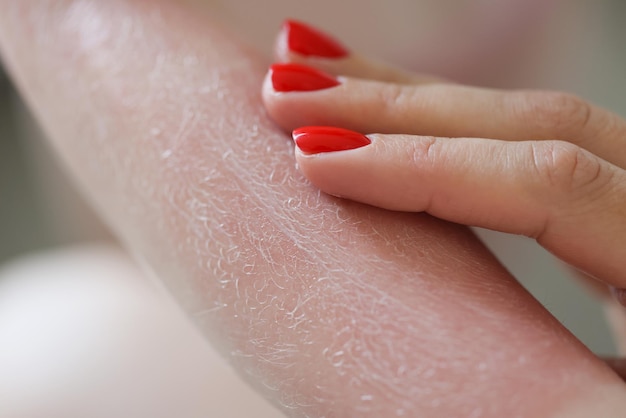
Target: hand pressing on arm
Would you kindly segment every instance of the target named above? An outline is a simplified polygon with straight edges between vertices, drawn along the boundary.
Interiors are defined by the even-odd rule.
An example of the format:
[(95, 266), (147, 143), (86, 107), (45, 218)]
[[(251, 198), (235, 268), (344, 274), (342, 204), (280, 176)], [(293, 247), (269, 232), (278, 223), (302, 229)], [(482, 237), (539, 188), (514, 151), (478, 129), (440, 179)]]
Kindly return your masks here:
[[(264, 87), (264, 100), (270, 114), (284, 129), (293, 130), (299, 167), (308, 179), (327, 193), (397, 211), (425, 212), (449, 221), (532, 237), (561, 259), (614, 287), (626, 288), (626, 122), (618, 116), (569, 94), (544, 91), (502, 91), (458, 85), (397, 71), (348, 52), (333, 40), (294, 21), (284, 27), (277, 45), (277, 57), (284, 63), (271, 66)], [(333, 47), (344, 54), (328, 54)], [(345, 127), (351, 131), (319, 126)], [(307, 36), (316, 41), (301, 42)]]
[(265, 70), (262, 59), (214, 21), (179, 2), (130, 0), (46, 0), (35, 2), (0, 0), (0, 49), (3, 60), (74, 178), (126, 247), (168, 287), (204, 335), (214, 343), (244, 378), (291, 417), (322, 417), (540, 417), (621, 417), (625, 402), (622, 381), (588, 351), (523, 290), (466, 229), (423, 215), (399, 214), (328, 197), (306, 183), (290, 161), (291, 145), (266, 117), (258, 90)]

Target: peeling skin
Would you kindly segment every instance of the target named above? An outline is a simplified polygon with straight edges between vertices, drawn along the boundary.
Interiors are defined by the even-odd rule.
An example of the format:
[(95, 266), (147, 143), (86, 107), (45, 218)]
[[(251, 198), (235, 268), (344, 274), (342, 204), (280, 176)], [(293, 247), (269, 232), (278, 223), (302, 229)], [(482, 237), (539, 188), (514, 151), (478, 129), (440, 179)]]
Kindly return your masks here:
[(291, 416), (332, 417), (336, 416), (505, 417), (554, 417), (577, 405), (604, 399), (605, 405), (625, 407), (619, 379), (596, 359), (523, 290), (467, 230), (423, 215), (393, 213), (323, 195), (306, 182), (294, 165), (292, 143), (267, 118), (261, 104), (260, 89), (265, 67), (262, 59), (205, 16), (185, 8), (182, 3), (150, 1), (38, 1), (0, 0), (0, 46), (6, 63), (61, 156), (84, 191), (128, 249), (145, 262), (168, 287), (200, 329), (248, 381)]

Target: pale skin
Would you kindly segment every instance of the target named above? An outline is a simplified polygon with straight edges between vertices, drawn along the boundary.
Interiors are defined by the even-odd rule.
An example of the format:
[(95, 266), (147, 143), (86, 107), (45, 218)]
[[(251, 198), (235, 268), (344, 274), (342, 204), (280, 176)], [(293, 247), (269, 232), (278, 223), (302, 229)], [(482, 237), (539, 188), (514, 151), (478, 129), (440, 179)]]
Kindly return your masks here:
[(374, 61), (356, 52), (339, 59), (305, 56), (290, 50), (283, 30), (276, 39), (275, 54), (278, 62), (302, 64), (336, 78), (339, 85), (317, 91), (287, 93), (273, 89), (271, 69), (264, 83), (264, 100), (270, 115), (287, 130), (309, 125), (349, 127), (359, 132), (370, 132), (371, 146), (349, 152), (311, 154), (296, 147), (296, 158), (303, 173), (326, 193), (393, 210), (425, 212), (450, 221), (529, 236), (573, 267), (576, 274), (606, 301), (607, 312), (621, 351), (626, 330), (623, 309), (616, 301), (626, 304), (626, 279), (622, 265), (624, 241), (626, 188), (626, 119), (566, 92), (529, 90), (506, 91), (458, 85), (443, 79), (410, 72)]
[(583, 347), (522, 289), (467, 230), (424, 215), (400, 214), (328, 197), (307, 182), (294, 165), (292, 143), (264, 114), (259, 91), (265, 69), (265, 62), (209, 19), (174, 2), (132, 1), (39, 1), (1, 0), (0, 45), (4, 62), (76, 180), (123, 243), (164, 281), (198, 326), (249, 382), (290, 416), (561, 417), (619, 417), (626, 406), (624, 385), (615, 373)]
[(357, 56), (333, 60), (309, 59), (290, 52), (280, 38), (276, 47), (279, 60), (311, 63), (341, 76), (339, 86), (308, 92), (276, 93), (268, 77), (264, 86), (264, 99), (270, 113), (287, 131), (305, 125), (322, 125), (346, 127), (363, 133), (373, 133), (371, 146), (343, 152), (308, 154), (296, 148), (296, 158), (303, 172), (315, 184), (328, 193), (392, 210), (425, 212), (450, 221), (533, 237), (543, 246), (568, 263), (618, 289), (626, 287), (626, 270), (622, 267), (626, 237), (626, 120), (570, 94), (544, 91), (502, 91), (461, 86), (386, 68)]

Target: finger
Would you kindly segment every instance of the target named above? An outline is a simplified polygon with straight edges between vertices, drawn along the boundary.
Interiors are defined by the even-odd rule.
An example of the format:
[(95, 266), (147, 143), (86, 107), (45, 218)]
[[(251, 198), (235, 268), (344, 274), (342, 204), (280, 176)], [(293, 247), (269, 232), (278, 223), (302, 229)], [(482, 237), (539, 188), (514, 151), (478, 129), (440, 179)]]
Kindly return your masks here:
[(419, 84), (434, 82), (441, 79), (433, 76), (422, 75), (400, 69), (365, 57), (357, 52), (351, 51), (344, 45), (329, 35), (305, 23), (294, 20), (288, 20), (283, 23), (275, 44), (275, 57), (278, 62), (292, 62), (306, 64), (333, 74), (398, 83), (415, 83)]
[(340, 126), (361, 132), (397, 133), (450, 137), (469, 137), (492, 138), (515, 141), (522, 140), (561, 140), (574, 143), (621, 167), (626, 167), (626, 122), (614, 114), (568, 94), (536, 91), (502, 91), (448, 84), (402, 85), (343, 77), (336, 78), (338, 84), (333, 88), (300, 92), (294, 80), (294, 89), (288, 93), (275, 87), (272, 81), (283, 76), (283, 66), (272, 66), (264, 85), (264, 100), (269, 113), (284, 129), (293, 129), (299, 126), (316, 125)]
[[(626, 246), (626, 172), (619, 168), (574, 145), (559, 141), (530, 141), (516, 142), (463, 138), (448, 139), (431, 137), (373, 135), (368, 138), (356, 133), (348, 134), (343, 130), (310, 127), (293, 131), (298, 146), (297, 159), (302, 170), (311, 181), (326, 192), (392, 210), (426, 212), (449, 221), (534, 237), (545, 247), (567, 262), (617, 287), (626, 287), (626, 271), (623, 264)], [(343, 143), (349, 148), (361, 147), (347, 152), (330, 152)]]

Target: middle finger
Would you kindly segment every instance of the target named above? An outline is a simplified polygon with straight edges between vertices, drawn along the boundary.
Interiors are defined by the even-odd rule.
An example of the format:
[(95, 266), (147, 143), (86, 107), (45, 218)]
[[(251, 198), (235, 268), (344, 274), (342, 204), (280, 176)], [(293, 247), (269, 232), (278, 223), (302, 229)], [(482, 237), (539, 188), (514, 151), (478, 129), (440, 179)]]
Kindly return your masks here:
[[(315, 70), (317, 76), (336, 80), (332, 87), (326, 86), (318, 90), (299, 91), (300, 75), (295, 73), (293, 68), (308, 69), (298, 64), (274, 64), (269, 72), (263, 90), (264, 100), (270, 114), (282, 127), (288, 130), (307, 125), (320, 125), (339, 126), (361, 132), (396, 133), (445, 137), (481, 137), (513, 141), (528, 140), (561, 140), (571, 142), (618, 166), (626, 167), (626, 124), (619, 116), (566, 93), (539, 91), (504, 91), (450, 84), (407, 85), (334, 76)], [(276, 85), (287, 78), (293, 87), (287, 91)]]

